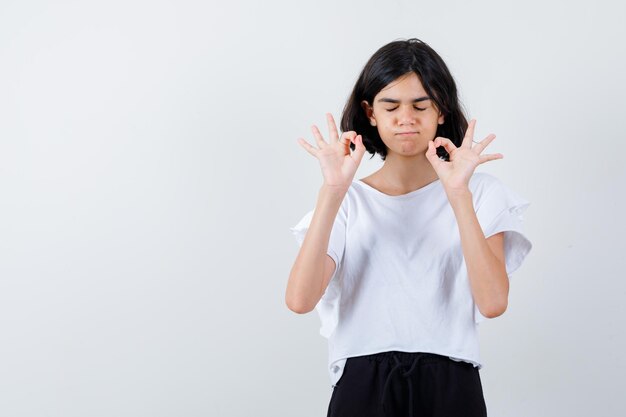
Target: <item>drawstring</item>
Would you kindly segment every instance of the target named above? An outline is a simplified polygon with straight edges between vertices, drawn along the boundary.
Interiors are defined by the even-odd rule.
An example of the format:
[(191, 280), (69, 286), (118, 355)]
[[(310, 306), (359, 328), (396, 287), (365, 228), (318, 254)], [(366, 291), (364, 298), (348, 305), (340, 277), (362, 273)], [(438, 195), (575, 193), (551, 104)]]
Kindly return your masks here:
[[(417, 367), (418, 363), (424, 356), (422, 355), (417, 355), (413, 361), (412, 365), (408, 371), (402, 373), (401, 376), (408, 380), (409, 392), (409, 417), (413, 417), (413, 390), (412, 381), (410, 377), (414, 372)], [(396, 363), (388, 375), (384, 386), (382, 398), (381, 403), (382, 403), (383, 411), (387, 414), (385, 402), (386, 397), (388, 392), (388, 388), (392, 380), (394, 373), (402, 368), (402, 364), (396, 353), (392, 353), (392, 356)]]

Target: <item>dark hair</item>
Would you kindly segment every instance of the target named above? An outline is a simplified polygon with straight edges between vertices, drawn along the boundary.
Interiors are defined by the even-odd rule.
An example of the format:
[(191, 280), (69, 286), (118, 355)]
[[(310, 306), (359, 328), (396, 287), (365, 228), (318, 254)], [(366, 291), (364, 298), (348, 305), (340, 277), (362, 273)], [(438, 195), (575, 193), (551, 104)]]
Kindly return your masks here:
[[(369, 60), (363, 69), (344, 108), (341, 121), (341, 131), (355, 131), (361, 135), (367, 151), (373, 155), (377, 152), (384, 161), (388, 150), (379, 135), (377, 127), (371, 125), (361, 104), (364, 99), (372, 105), (375, 96), (390, 83), (407, 74), (413, 72), (418, 76), (426, 92), (444, 116), (444, 123), (437, 128), (436, 136), (448, 137), (458, 148), (461, 144), (468, 124), (458, 97), (455, 81), (443, 60), (429, 45), (418, 39), (411, 39), (394, 41), (380, 48)], [(449, 156), (443, 147), (437, 147), (437, 154), (449, 161)], [(352, 142), (349, 146), (354, 150), (355, 146)]]

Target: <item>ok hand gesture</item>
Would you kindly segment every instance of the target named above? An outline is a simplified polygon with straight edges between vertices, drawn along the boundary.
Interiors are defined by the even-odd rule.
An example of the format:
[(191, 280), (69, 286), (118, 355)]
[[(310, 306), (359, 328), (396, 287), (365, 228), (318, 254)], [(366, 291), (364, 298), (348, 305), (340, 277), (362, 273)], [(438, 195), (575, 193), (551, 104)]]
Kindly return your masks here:
[[(473, 139), (476, 120), (472, 119), (469, 124), (461, 146), (457, 148), (451, 140), (443, 137), (438, 137), (429, 142), (428, 149), (425, 155), (435, 170), (444, 187), (447, 192), (464, 191), (468, 189), (469, 181), (476, 167), (485, 162), (503, 158), (502, 154), (492, 154), (480, 155), (483, 151), (495, 138), (495, 134), (490, 134), (486, 138), (479, 142), (474, 142)], [(439, 159), (436, 153), (436, 148), (443, 145), (450, 156), (450, 162)]]
[[(363, 144), (361, 136), (352, 131), (345, 132), (339, 137), (336, 125), (332, 115), (327, 113), (327, 121), (329, 129), (330, 143), (326, 143), (316, 125), (311, 128), (317, 144), (319, 148), (314, 147), (302, 138), (298, 138), (298, 141), (305, 150), (318, 159), (321, 167), (325, 185), (345, 191), (349, 188), (359, 165), (366, 150)], [(355, 143), (355, 150), (351, 155), (350, 143)]]

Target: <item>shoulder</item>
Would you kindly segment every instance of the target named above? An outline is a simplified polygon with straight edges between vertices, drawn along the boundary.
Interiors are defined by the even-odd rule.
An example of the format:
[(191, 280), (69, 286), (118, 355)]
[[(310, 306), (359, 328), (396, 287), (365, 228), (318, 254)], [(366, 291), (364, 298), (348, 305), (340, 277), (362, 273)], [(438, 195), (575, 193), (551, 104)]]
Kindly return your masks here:
[(354, 179), (348, 189), (346, 195), (346, 199), (351, 198), (353, 198), (357, 196), (366, 194), (367, 190), (367, 187), (371, 187), (368, 184), (361, 180), (355, 179)]
[(502, 210), (506, 208), (515, 212), (523, 210), (530, 204), (528, 200), (523, 197), (497, 177), (492, 174), (481, 172), (474, 173), (470, 180), (469, 187), (474, 199), (476, 209), (485, 211), (494, 210)]
[(496, 205), (500, 205), (500, 202), (506, 200), (509, 193), (510, 192), (504, 183), (499, 178), (492, 174), (483, 172), (475, 172), (471, 178), (469, 184), (470, 191), (473, 197), (476, 209), (478, 210), (485, 206)]
[(469, 187), (472, 194), (479, 198), (491, 192), (495, 189), (500, 189), (504, 186), (501, 180), (492, 174), (487, 173), (483, 172), (475, 172), (470, 179), (469, 183)]
[(470, 188), (475, 187), (473, 188), (488, 187), (500, 184), (501, 182), (499, 178), (492, 174), (484, 172), (475, 172), (470, 179), (469, 184)]

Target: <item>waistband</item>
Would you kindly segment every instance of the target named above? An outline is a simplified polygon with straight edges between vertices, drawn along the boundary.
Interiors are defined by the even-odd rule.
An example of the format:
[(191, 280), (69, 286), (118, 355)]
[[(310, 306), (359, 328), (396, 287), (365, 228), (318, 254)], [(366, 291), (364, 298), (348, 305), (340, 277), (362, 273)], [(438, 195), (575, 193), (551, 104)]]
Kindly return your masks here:
[(363, 356), (370, 361), (381, 361), (390, 360), (393, 366), (386, 379), (383, 390), (381, 400), (382, 407), (385, 415), (390, 415), (387, 405), (387, 397), (389, 393), (390, 385), (393, 379), (399, 379), (407, 382), (409, 390), (409, 417), (416, 417), (413, 407), (413, 396), (414, 390), (411, 375), (419, 372), (419, 365), (425, 364), (452, 361), (449, 357), (437, 354), (425, 352), (411, 352), (389, 351)]
[(386, 360), (393, 360), (394, 365), (398, 361), (403, 364), (413, 364), (418, 360), (420, 364), (447, 362), (452, 360), (447, 356), (426, 352), (413, 352), (391, 351), (386, 351), (368, 355), (360, 356), (361, 358), (379, 362)]

